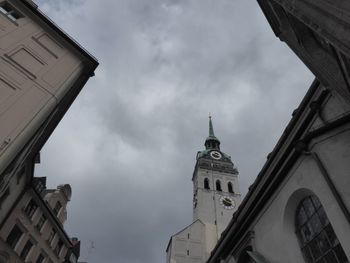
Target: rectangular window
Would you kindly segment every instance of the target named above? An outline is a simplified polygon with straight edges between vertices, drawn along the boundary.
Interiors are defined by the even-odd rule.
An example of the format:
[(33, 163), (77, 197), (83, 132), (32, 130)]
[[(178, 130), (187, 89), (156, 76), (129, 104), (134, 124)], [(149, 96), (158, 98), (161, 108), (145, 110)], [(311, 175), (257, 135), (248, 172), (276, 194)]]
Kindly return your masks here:
[(16, 225), (12, 228), (12, 229), (6, 240), (6, 241), (11, 248), (14, 249), (17, 243), (21, 237), (23, 233), (20, 228)]
[(28, 254), (33, 246), (32, 242), (29, 240), (28, 240), (23, 249), (20, 255), (20, 257), (24, 260), (25, 260)]
[(46, 216), (43, 214), (42, 214), (36, 226), (36, 227), (40, 232), (46, 220)]
[(48, 240), (47, 240), (49, 244), (51, 244), (56, 234), (56, 230), (52, 228), (52, 229), (48, 238)]
[(32, 200), (34, 199), (30, 200), (26, 207), (24, 209), (24, 213), (30, 218), (32, 218), (33, 215), (38, 207), (38, 206), (34, 200)]
[(15, 21), (18, 19), (23, 17), (23, 15), (22, 15), (9, 4), (9, 3), (5, 1), (1, 3), (0, 4), (0, 12), (9, 18), (10, 20)]
[(40, 254), (37, 259), (36, 262), (37, 263), (42, 263), (45, 259), (45, 257), (41, 254)]
[(57, 202), (53, 210), (54, 214), (57, 216), (59, 212), (62, 207), (61, 203), (58, 201)]
[(63, 243), (61, 239), (60, 238), (55, 248), (55, 252), (58, 256), (59, 255), (61, 250), (63, 246)]

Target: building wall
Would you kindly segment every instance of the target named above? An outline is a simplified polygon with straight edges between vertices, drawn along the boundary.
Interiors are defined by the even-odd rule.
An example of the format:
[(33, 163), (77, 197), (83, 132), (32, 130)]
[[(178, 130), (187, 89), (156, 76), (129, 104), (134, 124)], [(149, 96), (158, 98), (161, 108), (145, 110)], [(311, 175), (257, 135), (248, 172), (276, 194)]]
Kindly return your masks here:
[(71, 195), (71, 189), (70, 185), (66, 184), (67, 185), (60, 185), (55, 191), (48, 193), (44, 196), (44, 201), (48, 204), (51, 209), (55, 210), (58, 203), (62, 206), (62, 207), (56, 215), (61, 224), (63, 225), (67, 219), (67, 211), (66, 207), (68, 202), (70, 201)]
[[(93, 76), (93, 72), (98, 64), (95, 59), (44, 15), (31, 0), (0, 0), (0, 137), (0, 226), (3, 225), (9, 213), (13, 208), (21, 195), (30, 184), (33, 176), (33, 164), (38, 153), (89, 77)], [(66, 216), (63, 212), (60, 219), (61, 223), (65, 221)]]
[[(0, 146), (0, 250), (5, 247), (6, 236), (12, 228), (11, 224), (17, 221), (25, 233), (14, 251), (6, 248), (7, 252), (0, 251), (0, 262), (4, 262), (10, 257), (10, 262), (15, 262), (16, 255), (28, 236), (35, 241), (37, 247), (49, 251), (51, 246), (55, 246), (55, 238), (50, 245), (40, 241), (44, 236), (35, 236), (39, 234), (33, 227), (37, 219), (35, 214), (30, 222), (24, 218), (19, 206), (26, 198), (32, 186), (32, 182), (34, 171), (34, 164), (41, 148), (78, 94), (87, 80), (91, 77), (98, 64), (95, 59), (40, 11), (31, 0), (0, 0)], [(65, 241), (66, 246), (71, 245), (62, 227), (67, 217), (65, 206), (70, 197), (54, 193), (52, 197), (46, 200), (54, 202), (60, 199), (63, 207), (56, 217), (49, 213), (59, 233)], [(79, 251), (79, 245), (75, 245), (69, 252), (78, 257)], [(57, 259), (51, 258), (55, 262), (62, 262), (64, 254)], [(27, 257), (34, 262), (35, 255)], [(60, 253), (66, 254), (64, 247)], [(30, 252), (35, 254), (36, 248)]]
[[(255, 233), (255, 237), (253, 242), (256, 250), (261, 252), (270, 262), (304, 262), (295, 232), (295, 227), (294, 222), (296, 207), (302, 198), (312, 194), (317, 196), (320, 200), (339, 240), (350, 259), (350, 250), (348, 245), (350, 241), (350, 230), (349, 225), (336, 200), (314, 160), (309, 156), (302, 156), (286, 179), (283, 186), (277, 191), (275, 196), (261, 213), (258, 220), (252, 228)], [(329, 171), (338, 171), (345, 167), (345, 171), (350, 171), (350, 166), (348, 160), (344, 160), (344, 153), (349, 151), (349, 142), (337, 148), (330, 161), (339, 164), (338, 168)], [(315, 142), (315, 146), (311, 149), (321, 153), (327, 150), (328, 146), (332, 146), (332, 140), (327, 141)], [(344, 180), (341, 176), (336, 176), (337, 172), (331, 172), (333, 179), (337, 185)], [(347, 130), (337, 135), (338, 139), (342, 137), (350, 138), (350, 125)], [(350, 201), (350, 196), (341, 191), (345, 200)], [(344, 186), (350, 187), (350, 183), (344, 184)], [(330, 162), (326, 160), (327, 168)], [(341, 140), (345, 143), (348, 140)]]
[[(337, 202), (314, 160), (309, 156), (302, 156), (286, 179), (283, 186), (277, 191), (275, 196), (260, 215), (258, 220), (252, 228), (255, 233), (254, 243), (256, 251), (260, 251), (269, 262), (281, 262), (300, 263), (304, 262), (295, 232), (295, 216), (296, 208), (300, 201), (305, 197), (312, 194), (317, 196), (320, 200), (339, 240), (343, 244), (343, 248), (350, 258), (350, 251), (347, 245), (350, 241), (350, 229), (346, 220)], [(317, 151), (325, 149), (331, 142), (322, 145)], [(340, 162), (343, 162), (338, 154), (333, 157)], [(350, 126), (345, 134), (350, 138)], [(349, 164), (347, 169), (350, 170)]]
[[(2, 181), (3, 185), (3, 192), (1, 193), (0, 210), (0, 224), (5, 219), (7, 215), (10, 211), (15, 203), (22, 193), (28, 181), (28, 177), (26, 172), (25, 169), (23, 169), (13, 174), (12, 171), (8, 171), (9, 174), (5, 173), (3, 175), (4, 177)], [(12, 177), (11, 181), (8, 177)]]
[[(216, 242), (224, 230), (231, 219), (233, 213), (239, 204), (240, 202), (240, 195), (238, 181), (238, 175), (227, 173), (204, 169), (199, 168), (194, 180), (194, 188), (197, 192), (195, 196), (197, 204), (194, 208), (194, 220), (199, 219), (206, 224), (216, 225)], [(235, 208), (231, 210), (222, 208), (224, 207), (220, 203), (220, 198), (223, 196), (230, 196), (235, 202)], [(206, 177), (209, 181), (210, 189), (204, 189), (204, 181)], [(216, 191), (216, 181), (219, 180), (221, 184), (222, 191)], [(229, 193), (228, 188), (228, 183), (231, 182), (233, 186), (234, 193)]]
[(178, 262), (185, 263), (200, 263), (204, 261), (206, 253), (207, 253), (205, 244), (206, 236), (205, 225), (201, 221), (197, 220), (192, 224), (173, 236), (171, 238), (169, 247), (167, 251), (167, 263), (174, 263)]
[[(210, 150), (203, 153), (199, 152), (192, 180), (193, 182), (193, 223), (178, 233), (171, 237), (167, 250), (167, 263), (202, 263), (206, 261), (228, 223), (231, 219), (240, 202), (240, 195), (238, 181), (238, 173), (227, 154), (222, 153), (218, 159), (211, 157)], [(223, 198), (229, 198), (234, 204), (234, 206), (223, 205)], [(216, 181), (220, 181), (221, 190), (217, 188)], [(228, 183), (232, 183), (232, 194), (228, 187)], [(205, 184), (205, 180), (208, 180), (208, 188)]]
[(350, 5), (348, 1), (333, 1), (329, 0), (321, 1), (311, 1), (297, 0), (293, 1), (283, 0), (257, 0), (261, 7), (276, 36), (286, 43), (322, 83), (339, 92), (345, 98), (350, 100), (350, 76), (349, 72), (350, 66), (349, 62), (350, 52), (350, 19), (348, 15), (350, 9)]
[[(240, 262), (239, 257), (243, 254), (246, 247), (250, 247), (264, 257), (267, 262), (305, 263), (296, 233), (295, 214), (300, 201), (307, 196), (314, 195), (319, 199), (325, 211), (337, 237), (346, 255), (350, 260), (350, 233), (349, 220), (324, 173), (325, 169), (346, 207), (345, 209), (350, 210), (350, 180), (349, 176), (350, 166), (350, 124), (349, 122), (313, 138), (308, 144), (308, 149), (301, 153), (299, 157), (285, 175), (283, 181), (260, 210), (248, 229), (253, 234), (249, 236), (247, 231), (240, 235), (240, 242), (236, 244), (225, 244), (230, 251), (225, 257), (224, 262)], [(313, 117), (304, 133), (312, 132), (341, 118), (350, 113), (349, 104), (345, 103), (341, 95), (333, 91), (327, 95), (319, 112)], [(290, 132), (289, 137), (272, 164), (270, 169), (265, 172), (263, 176), (269, 178), (278, 160), (286, 149), (290, 138), (294, 136), (302, 123), (304, 118), (311, 109), (307, 106), (300, 120)], [(314, 96), (310, 101), (309, 106), (318, 99), (324, 87), (320, 85)], [(312, 153), (316, 153), (321, 163), (319, 164)], [(219, 262), (219, 258), (215, 258), (213, 262)]]
[(67, 43), (49, 28), (43, 24), (26, 8), (17, 1), (0, 1), (0, 5), (5, 3), (18, 14), (19, 18), (14, 21), (9, 18), (6, 14), (0, 13), (0, 120), (1, 124), (0, 131), (0, 173), (18, 151), (33, 134), (48, 116), (67, 91), (81, 74), (83, 67), (83, 59), (67, 45)]
[[(53, 218), (56, 216), (51, 207), (49, 213), (44, 201), (34, 193), (33, 189), (29, 189), (23, 194), (3, 226), (0, 228), (0, 254), (7, 254), (9, 257), (7, 262), (35, 262), (41, 253), (45, 258), (44, 263), (56, 263), (64, 261), (67, 254), (68, 250), (72, 245), (67, 237), (63, 232), (63, 227), (59, 221)], [(19, 227), (23, 233), (13, 250), (6, 242), (6, 241), (11, 231), (16, 224)], [(33, 246), (26, 257), (27, 258), (20, 258), (21, 253), (25, 245), (28, 240), (32, 240)], [(26, 212), (26, 208), (32, 199), (39, 206), (31, 216)], [(38, 226), (40, 218), (44, 215), (46, 218), (45, 222), (39, 230)], [(57, 218), (64, 212), (65, 206), (58, 211)], [(61, 249), (57, 251), (57, 246), (60, 241), (62, 241), (63, 245)], [(55, 230), (56, 234), (52, 237), (52, 230)]]
[(320, 158), (326, 165), (326, 167), (329, 172), (330, 178), (334, 181), (335, 185), (343, 199), (348, 210), (350, 210), (350, 175), (350, 138), (349, 127), (342, 127), (344, 128), (333, 132), (328, 135), (329, 137), (324, 136), (320, 138), (318, 142), (314, 142), (313, 148), (318, 154)]

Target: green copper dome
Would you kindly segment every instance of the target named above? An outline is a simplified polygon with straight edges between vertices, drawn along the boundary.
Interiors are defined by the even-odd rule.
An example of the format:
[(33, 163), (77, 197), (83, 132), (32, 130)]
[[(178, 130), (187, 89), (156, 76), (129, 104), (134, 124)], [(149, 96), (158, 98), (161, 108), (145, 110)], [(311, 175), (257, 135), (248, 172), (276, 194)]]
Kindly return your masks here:
[(210, 158), (211, 152), (220, 152), (220, 153), (222, 156), (223, 157), (219, 159), (222, 161), (232, 162), (231, 161), (231, 156), (228, 155), (220, 151), (220, 143), (219, 139), (215, 137), (213, 125), (213, 123), (211, 119), (211, 116), (209, 116), (209, 135), (205, 141), (204, 146), (205, 144), (205, 150), (197, 152), (197, 160), (200, 158)]

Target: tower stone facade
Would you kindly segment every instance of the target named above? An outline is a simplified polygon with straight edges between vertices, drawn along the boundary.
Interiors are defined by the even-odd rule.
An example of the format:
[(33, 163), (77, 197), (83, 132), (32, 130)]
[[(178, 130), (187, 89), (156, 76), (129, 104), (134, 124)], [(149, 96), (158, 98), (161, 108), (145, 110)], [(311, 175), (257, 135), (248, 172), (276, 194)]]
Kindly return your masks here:
[(198, 263), (206, 261), (215, 245), (231, 219), (233, 213), (236, 209), (240, 201), (240, 195), (238, 181), (238, 172), (232, 161), (230, 156), (224, 153), (220, 149), (220, 141), (215, 137), (211, 117), (209, 117), (209, 135), (205, 141), (205, 150), (197, 152), (196, 163), (194, 170), (192, 179), (193, 183), (193, 223), (171, 237), (167, 249), (167, 263)]

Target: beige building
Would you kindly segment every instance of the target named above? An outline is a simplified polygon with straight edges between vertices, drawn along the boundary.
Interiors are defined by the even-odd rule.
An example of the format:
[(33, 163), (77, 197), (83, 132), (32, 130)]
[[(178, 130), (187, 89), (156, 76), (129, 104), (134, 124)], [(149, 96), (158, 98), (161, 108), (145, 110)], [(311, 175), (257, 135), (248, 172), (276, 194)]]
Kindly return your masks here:
[(42, 13), (31, 0), (0, 0), (0, 151), (0, 224), (4, 219), (8, 212), (19, 197), (25, 187), (32, 179), (24, 175), (23, 169), (29, 172), (38, 153), (86, 82), (93, 74), (98, 64), (95, 58), (93, 57)]
[(244, 263), (248, 262), (269, 263), (348, 263), (350, 258), (350, 91), (350, 15), (350, 1), (258, 0), (275, 34), (295, 52), (317, 77), (299, 106), (293, 113), (292, 118), (274, 149), (269, 155), (265, 164), (216, 246), (207, 262), (212, 263)]
[(67, 218), (67, 213), (66, 206), (71, 197), (71, 187), (68, 185), (61, 185), (54, 189), (46, 189), (46, 178), (34, 178), (31, 186), (21, 196), (2, 225), (0, 225), (0, 262), (25, 262), (46, 263), (63, 262), (76, 263), (79, 256), (80, 243), (76, 238), (70, 239), (64, 230), (63, 226)]
[(34, 165), (39, 162), (40, 158), (39, 152), (89, 78), (93, 76), (98, 63), (96, 59), (91, 55), (40, 11), (35, 3), (30, 0), (0, 0), (0, 262), (45, 262), (75, 262), (79, 252), (79, 240), (71, 240), (63, 230), (63, 224), (66, 218), (65, 206), (70, 197), (70, 189), (68, 185), (59, 187), (53, 191), (41, 190), (37, 188), (40, 180), (34, 178)]

